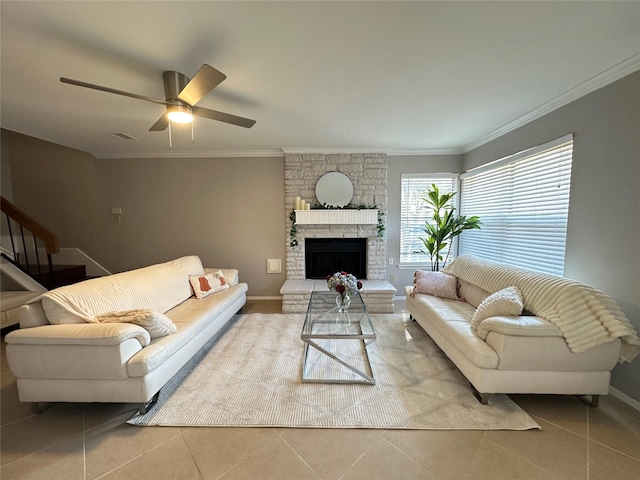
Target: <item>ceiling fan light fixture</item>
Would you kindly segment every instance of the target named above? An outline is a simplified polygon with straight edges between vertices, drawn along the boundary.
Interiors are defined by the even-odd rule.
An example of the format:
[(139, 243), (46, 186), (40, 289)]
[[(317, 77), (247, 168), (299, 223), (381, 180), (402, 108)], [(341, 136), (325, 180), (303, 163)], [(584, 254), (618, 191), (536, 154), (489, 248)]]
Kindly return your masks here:
[(193, 120), (193, 116), (190, 107), (182, 105), (176, 105), (168, 107), (168, 117), (171, 122), (178, 123), (191, 123)]

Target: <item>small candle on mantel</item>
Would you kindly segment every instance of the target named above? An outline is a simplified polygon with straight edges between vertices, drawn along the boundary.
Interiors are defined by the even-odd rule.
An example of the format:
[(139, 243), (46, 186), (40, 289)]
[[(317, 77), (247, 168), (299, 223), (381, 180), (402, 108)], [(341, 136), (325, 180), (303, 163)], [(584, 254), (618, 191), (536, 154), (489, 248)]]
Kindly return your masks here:
[(310, 203), (306, 203), (305, 201), (305, 210), (310, 210)]
[(305, 204), (306, 204), (305, 200), (300, 200), (300, 210), (305, 210)]
[(300, 210), (301, 197), (297, 196), (295, 198), (295, 210)]

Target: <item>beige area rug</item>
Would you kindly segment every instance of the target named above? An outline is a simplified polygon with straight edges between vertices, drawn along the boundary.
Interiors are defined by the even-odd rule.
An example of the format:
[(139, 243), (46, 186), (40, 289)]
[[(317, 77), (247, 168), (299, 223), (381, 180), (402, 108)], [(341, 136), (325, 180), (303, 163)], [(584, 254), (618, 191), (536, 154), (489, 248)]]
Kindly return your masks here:
[[(416, 322), (403, 323), (401, 315), (371, 315), (379, 338), (367, 348), (376, 381), (375, 385), (329, 384), (301, 383), (301, 369), (304, 344), (300, 338), (304, 315), (264, 314), (239, 315), (224, 332), (212, 341), (162, 389), (157, 405), (144, 415), (136, 414), (127, 422), (134, 425), (189, 426), (285, 427), (331, 428), (527, 430), (541, 427), (506, 395), (491, 395), (488, 405), (484, 406), (473, 396), (468, 382)], [(309, 376), (326, 376), (336, 379), (350, 379), (353, 373), (314, 349), (309, 348)], [(326, 339), (322, 347), (337, 348), (357, 366), (363, 368), (359, 341), (342, 339), (339, 346)]]

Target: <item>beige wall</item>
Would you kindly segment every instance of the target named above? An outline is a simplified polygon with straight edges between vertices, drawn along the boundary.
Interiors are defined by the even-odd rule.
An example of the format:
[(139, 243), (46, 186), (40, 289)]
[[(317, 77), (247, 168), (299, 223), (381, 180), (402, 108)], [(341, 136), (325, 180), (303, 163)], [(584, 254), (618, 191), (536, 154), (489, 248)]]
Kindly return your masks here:
[[(249, 284), (249, 296), (277, 296), (284, 281), (285, 229), (282, 212), (284, 207), (284, 158), (262, 158), (134, 159), (97, 160), (97, 169), (100, 180), (100, 204), (97, 212), (99, 233), (100, 257), (117, 271), (163, 261), (186, 254), (198, 254), (205, 266), (239, 268), (241, 279)], [(266, 274), (267, 258), (283, 259), (283, 274)], [(123, 211), (120, 224), (116, 224), (111, 213), (111, 207), (121, 207)]]
[[(582, 281), (606, 292), (616, 300), (639, 332), (640, 330), (640, 256), (637, 249), (640, 236), (640, 72), (636, 72), (464, 155), (464, 170), (574, 132), (574, 149), (565, 266), (565, 276)], [(613, 371), (612, 386), (640, 402), (640, 358), (632, 363), (619, 365)]]

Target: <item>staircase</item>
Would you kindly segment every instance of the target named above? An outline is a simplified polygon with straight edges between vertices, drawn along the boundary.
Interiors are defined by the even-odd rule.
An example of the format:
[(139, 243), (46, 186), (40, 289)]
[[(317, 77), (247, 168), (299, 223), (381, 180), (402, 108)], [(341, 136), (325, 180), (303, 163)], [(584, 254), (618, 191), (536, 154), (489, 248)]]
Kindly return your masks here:
[(43, 269), (41, 265), (27, 265), (23, 267), (25, 273), (49, 290), (58, 287), (75, 283), (87, 279), (86, 269), (86, 265), (57, 265), (53, 264), (51, 272), (49, 269)]
[[(58, 287), (75, 283), (87, 279), (87, 263), (91, 268), (91, 277), (109, 275), (108, 271), (94, 262), (78, 249), (60, 249), (56, 235), (3, 197), (1, 197), (2, 220), (1, 271), (1, 329), (18, 323), (18, 308), (43, 292)], [(62, 257), (60, 263), (53, 263), (53, 256)]]

